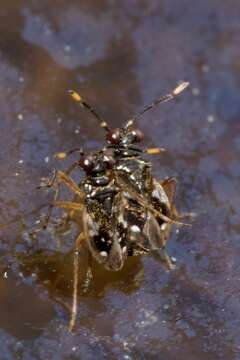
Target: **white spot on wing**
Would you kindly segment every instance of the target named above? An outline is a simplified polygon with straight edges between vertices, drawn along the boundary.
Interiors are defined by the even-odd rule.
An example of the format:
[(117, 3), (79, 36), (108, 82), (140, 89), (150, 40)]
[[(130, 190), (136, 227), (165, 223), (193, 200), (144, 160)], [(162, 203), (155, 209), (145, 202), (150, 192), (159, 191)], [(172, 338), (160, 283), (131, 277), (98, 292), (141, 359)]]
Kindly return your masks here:
[(108, 255), (106, 251), (101, 251), (100, 254), (102, 257), (107, 257)]
[(118, 218), (118, 221), (122, 224), (124, 228), (127, 228), (128, 226), (128, 224), (124, 219), (121, 213)]
[(124, 246), (122, 249), (123, 254), (125, 254), (127, 250), (127, 246)]
[(140, 228), (136, 225), (132, 225), (134, 226), (131, 226), (131, 230), (134, 232), (140, 232)]
[(162, 231), (166, 230), (167, 226), (166, 222), (165, 224), (164, 222), (161, 226), (161, 230), (164, 230)]
[(152, 196), (156, 198), (160, 197), (159, 196), (159, 193), (155, 188), (152, 192)]

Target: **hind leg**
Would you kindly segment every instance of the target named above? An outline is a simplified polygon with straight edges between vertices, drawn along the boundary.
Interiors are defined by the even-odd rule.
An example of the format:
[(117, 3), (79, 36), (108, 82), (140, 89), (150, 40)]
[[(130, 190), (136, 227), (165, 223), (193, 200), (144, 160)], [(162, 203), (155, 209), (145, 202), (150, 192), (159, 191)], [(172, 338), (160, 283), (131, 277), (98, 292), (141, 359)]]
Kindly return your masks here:
[[(76, 322), (77, 312), (77, 302), (78, 292), (79, 278), (78, 274), (79, 266), (79, 252), (83, 241), (87, 241), (89, 239), (88, 224), (86, 208), (83, 206), (78, 210), (80, 211), (82, 215), (82, 219), (83, 231), (80, 233), (75, 241), (74, 255), (73, 266), (73, 296), (71, 314), (71, 318), (69, 324), (69, 331), (72, 331), (74, 327)], [(91, 267), (90, 269), (88, 268), (86, 276), (88, 277), (88, 281), (92, 279)], [(69, 203), (68, 206), (72, 206)], [(76, 210), (75, 207), (74, 210)]]
[(78, 278), (79, 262), (79, 254), (81, 243), (84, 239), (84, 234), (80, 233), (75, 242), (74, 254), (73, 263), (73, 295), (72, 299), (71, 316), (69, 324), (69, 331), (72, 331), (74, 327), (76, 322), (77, 310), (77, 304), (78, 288), (79, 276)]

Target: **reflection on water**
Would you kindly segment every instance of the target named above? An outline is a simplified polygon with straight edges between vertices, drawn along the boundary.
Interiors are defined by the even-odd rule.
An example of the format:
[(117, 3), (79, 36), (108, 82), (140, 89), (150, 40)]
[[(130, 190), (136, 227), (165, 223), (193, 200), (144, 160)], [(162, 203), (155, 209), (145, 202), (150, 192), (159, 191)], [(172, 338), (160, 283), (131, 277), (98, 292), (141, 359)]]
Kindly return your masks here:
[[(189, 0), (183, 2), (150, 0), (94, 1), (60, 0), (56, 2), (29, 0), (21, 1), (2, 1), (0, 12), (0, 118), (1, 142), (0, 223), (7, 222), (20, 213), (28, 213), (46, 203), (50, 196), (36, 190), (40, 178), (47, 175), (53, 167), (66, 168), (69, 160), (60, 163), (52, 158), (54, 153), (81, 145), (87, 150), (95, 150), (102, 145), (104, 135), (89, 114), (77, 108), (66, 95), (66, 90), (72, 88), (80, 91), (114, 127), (120, 125), (145, 104), (174, 87), (179, 80), (190, 80), (192, 87), (177, 102), (169, 103), (147, 114), (138, 122), (146, 135), (146, 146), (162, 146), (168, 149), (167, 153), (153, 159), (156, 177), (178, 176), (177, 206), (183, 211), (195, 211), (198, 215), (191, 229), (182, 229), (172, 235), (168, 251), (179, 260), (177, 270), (169, 274), (154, 258), (131, 259), (120, 273), (108, 273), (98, 265), (94, 265), (94, 286), (88, 295), (80, 291), (78, 325), (73, 335), (66, 332), (68, 313), (61, 304), (61, 299), (66, 305), (71, 301), (72, 267), (72, 236), (66, 239), (67, 246), (60, 252), (56, 252), (56, 239), (45, 233), (38, 238), (38, 246), (21, 238), (18, 224), (1, 230), (0, 247), (1, 260), (0, 295), (0, 337), (1, 351), (7, 359), (34, 359), (93, 358), (142, 359), (240, 359), (239, 328), (240, 324), (239, 279), (239, 192), (240, 188), (239, 145), (239, 24), (240, 9), (238, 0), (204, 0), (193, 5)], [(38, 215), (34, 213), (27, 221), (34, 222)]]
[[(62, 295), (71, 298), (72, 294), (73, 270), (73, 255), (72, 251), (64, 254), (60, 251), (52, 252), (49, 255), (49, 252), (45, 250), (37, 250), (39, 251), (18, 254), (18, 259), (21, 265), (20, 270), (26, 276), (30, 276), (34, 273), (37, 277), (38, 281), (46, 286), (53, 297), (56, 295)], [(87, 267), (86, 256), (85, 258), (83, 253), (80, 257), (80, 263), (81, 265), (79, 273), (80, 293), (81, 296), (91, 296), (96, 297), (103, 296), (107, 288), (112, 287), (116, 287), (123, 292), (130, 293), (138, 288), (143, 281), (143, 268), (139, 258), (129, 258), (123, 269), (117, 272), (106, 271), (101, 265), (94, 263), (92, 268), (93, 276), (93, 280), (89, 289), (85, 292), (81, 287)]]
[[(44, 249), (33, 250), (32, 248), (24, 251), (17, 251), (15, 259), (5, 259), (6, 266), (3, 266), (1, 273), (3, 279), (1, 283), (1, 295), (0, 299), (1, 307), (1, 319), (0, 323), (1, 327), (16, 338), (25, 339), (37, 338), (43, 331), (45, 326), (53, 319), (54, 315), (53, 304), (61, 306), (59, 310), (67, 312), (67, 317), (70, 317), (73, 289), (73, 252), (52, 251)], [(80, 260), (81, 266), (79, 270), (79, 307), (81, 310), (81, 298), (92, 299), (97, 303), (104, 295), (108, 289), (115, 288), (127, 294), (130, 294), (138, 289), (143, 282), (144, 276), (143, 266), (139, 258), (129, 258), (121, 271), (115, 272), (111, 272), (106, 270), (100, 265), (94, 262), (92, 268), (93, 279), (87, 289), (84, 285), (87, 267), (86, 255), (83, 248), (80, 254)], [(65, 326), (67, 332), (67, 323)], [(40, 297), (36, 294), (39, 293)]]

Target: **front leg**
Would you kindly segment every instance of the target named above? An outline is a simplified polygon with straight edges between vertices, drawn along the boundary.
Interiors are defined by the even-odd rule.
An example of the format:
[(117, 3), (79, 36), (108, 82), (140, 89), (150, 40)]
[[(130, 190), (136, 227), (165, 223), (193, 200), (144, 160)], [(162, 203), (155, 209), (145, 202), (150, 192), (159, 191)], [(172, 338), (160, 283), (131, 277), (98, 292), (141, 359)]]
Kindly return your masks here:
[(53, 176), (42, 184), (40, 186), (41, 188), (46, 187), (44, 188), (49, 188), (54, 187), (55, 191), (54, 195), (53, 202), (49, 205), (46, 217), (45, 218), (44, 223), (41, 228), (42, 229), (46, 229), (49, 223), (54, 205), (58, 198), (59, 192), (59, 188), (61, 184), (65, 184), (73, 193), (77, 195), (78, 198), (82, 199), (84, 196), (83, 192), (80, 189), (76, 183), (69, 177), (69, 173), (73, 171), (77, 165), (77, 163), (74, 163), (68, 168), (66, 172), (63, 172), (59, 170), (55, 170)]

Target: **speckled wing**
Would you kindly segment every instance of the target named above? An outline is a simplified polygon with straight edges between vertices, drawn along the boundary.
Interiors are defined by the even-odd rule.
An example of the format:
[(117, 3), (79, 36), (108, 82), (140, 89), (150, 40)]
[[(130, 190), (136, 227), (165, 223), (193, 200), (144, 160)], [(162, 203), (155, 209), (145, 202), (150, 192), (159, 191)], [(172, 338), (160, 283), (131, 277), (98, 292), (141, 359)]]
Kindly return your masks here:
[(151, 199), (154, 205), (154, 208), (159, 211), (163, 213), (165, 215), (169, 217), (171, 217), (171, 204), (169, 200), (169, 198), (163, 186), (157, 180), (153, 179), (153, 188), (151, 196)]
[(137, 256), (143, 254), (147, 254), (150, 250), (145, 246), (147, 242), (143, 230), (144, 225), (146, 216), (146, 210), (130, 199), (126, 197), (124, 192), (120, 191), (116, 196), (114, 200), (113, 212), (115, 219), (115, 223), (114, 227), (118, 230), (119, 236), (119, 242), (121, 246), (124, 255), (133, 256)]
[(170, 206), (172, 206), (174, 197), (176, 190), (176, 185), (177, 183), (176, 178), (172, 177), (170, 177), (165, 179), (164, 179), (160, 184), (167, 196), (170, 204)]
[(123, 258), (121, 248), (118, 242), (119, 237), (114, 228), (110, 230), (103, 226), (100, 220), (99, 221), (93, 220), (88, 212), (85, 217), (86, 224), (88, 229), (88, 246), (91, 253), (95, 260), (100, 263), (104, 265), (108, 270), (115, 271), (120, 270), (123, 264)]
[(147, 211), (147, 217), (144, 225), (143, 232), (144, 235), (147, 240), (147, 244), (146, 245), (151, 251), (154, 250), (164, 248), (166, 244), (171, 229), (171, 225), (166, 223), (162, 223), (161, 226), (159, 223), (150, 211)]

